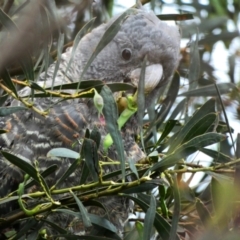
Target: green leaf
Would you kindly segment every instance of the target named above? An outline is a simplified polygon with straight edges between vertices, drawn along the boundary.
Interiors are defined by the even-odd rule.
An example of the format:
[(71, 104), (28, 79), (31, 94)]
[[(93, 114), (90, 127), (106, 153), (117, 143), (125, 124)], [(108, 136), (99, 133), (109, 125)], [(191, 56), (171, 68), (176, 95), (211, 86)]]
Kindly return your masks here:
[(211, 113), (204, 116), (196, 123), (194, 125), (189, 131), (186, 135), (182, 141), (182, 143), (184, 143), (192, 139), (197, 136), (201, 135), (208, 131), (212, 125), (216, 122), (217, 118), (218, 115), (214, 113)]
[[(159, 234), (159, 236), (163, 239), (169, 239), (171, 227), (167, 221), (156, 212), (155, 215), (154, 225)], [(141, 207), (144, 212), (147, 212), (149, 205), (144, 201), (143, 200), (142, 196), (146, 195), (144, 194), (138, 194), (138, 198), (134, 197), (130, 195), (123, 194), (123, 196), (124, 196), (132, 200)], [(180, 240), (178, 236), (176, 234), (176, 240)]]
[(148, 192), (159, 186), (160, 183), (161, 185), (161, 181), (158, 179), (152, 179), (154, 180), (150, 180), (141, 184), (137, 186), (132, 187), (127, 189), (123, 189), (121, 192), (126, 194), (139, 193), (144, 192)]
[(157, 129), (159, 129), (164, 121), (165, 121), (176, 99), (178, 91), (180, 84), (180, 77), (178, 73), (175, 73), (168, 91), (167, 95), (164, 100), (161, 104), (161, 109), (158, 113), (156, 117), (156, 121), (152, 121), (150, 124), (150, 125), (144, 134), (145, 134), (145, 142), (149, 140), (151, 138), (152, 134), (151, 135), (151, 130), (157, 127)]
[(99, 180), (98, 171), (99, 173), (98, 164), (98, 159), (97, 146), (95, 142), (96, 141), (90, 140), (92, 139), (85, 138), (83, 144), (82, 149), (85, 160), (85, 162), (88, 168), (90, 173), (92, 176), (93, 180), (97, 182)]
[(101, 140), (101, 135), (99, 130), (97, 126), (95, 125), (92, 131), (91, 132), (90, 136), (89, 138), (93, 140), (96, 144), (97, 149), (99, 148)]
[[(214, 84), (213, 84), (211, 85), (210, 85), (196, 89), (191, 90), (183, 93), (179, 94), (179, 96), (186, 96), (190, 97), (205, 96), (205, 97), (210, 96), (218, 96), (218, 94), (216, 90), (216, 88)], [(219, 83), (217, 84), (216, 84), (221, 94), (227, 94), (231, 92), (232, 90), (236, 89), (236, 86), (232, 83)]]
[(132, 159), (129, 159), (128, 163), (129, 161), (129, 166), (131, 170), (135, 175), (137, 178), (138, 180), (139, 178), (139, 177), (137, 169), (135, 165), (135, 163)]
[(215, 111), (215, 100), (213, 99), (211, 99), (205, 103), (200, 109), (196, 111), (192, 118), (185, 124), (179, 132), (179, 133), (174, 135), (169, 142), (170, 147), (168, 153), (170, 153), (174, 151), (182, 142), (187, 135), (193, 128), (196, 123), (204, 116), (210, 113), (214, 113)]
[(79, 153), (74, 151), (70, 149), (64, 148), (55, 148), (53, 149), (52, 149), (47, 153), (47, 157), (57, 157), (66, 158), (79, 159), (80, 157)]
[(109, 221), (105, 218), (92, 214), (89, 214), (90, 219), (92, 223), (93, 224), (94, 224), (110, 231), (114, 233), (117, 233), (118, 232), (115, 226)]
[(35, 82), (31, 81), (29, 81), (30, 85), (30, 88), (36, 90), (40, 91), (41, 92), (46, 93), (45, 89), (43, 88)]
[(13, 164), (18, 167), (30, 176), (36, 181), (39, 183), (39, 181), (36, 169), (30, 164), (31, 161), (27, 162), (27, 160), (24, 160), (10, 153), (5, 151), (1, 151), (2, 155), (10, 162)]
[(167, 206), (166, 203), (166, 187), (164, 185), (160, 185), (158, 189), (159, 191), (159, 197), (160, 195), (159, 204), (162, 212), (162, 216), (167, 217), (168, 217), (168, 211), (169, 211)]
[(206, 173), (211, 176), (221, 184), (232, 184), (233, 182), (233, 177), (228, 176), (220, 173), (210, 172), (210, 171)]
[[(38, 174), (35, 168), (29, 163), (28, 164), (27, 160), (24, 160), (12, 154), (5, 151), (1, 151), (2, 155), (9, 161), (13, 164), (18, 167), (27, 174), (31, 177), (38, 183), (41, 185), (42, 183), (49, 196), (50, 194), (49, 189), (43, 177), (40, 174), (40, 178), (39, 180)], [(30, 163), (30, 160), (28, 160), (29, 161)]]
[(162, 133), (160, 137), (155, 145), (156, 146), (155, 148), (160, 145), (161, 142), (165, 139), (175, 126), (178, 122), (179, 121), (173, 120), (168, 120), (165, 127), (163, 132)]
[(118, 113), (116, 103), (113, 97), (111, 90), (106, 86), (105, 85), (102, 89), (101, 94), (104, 100), (104, 107), (103, 111), (106, 123), (107, 129), (111, 136), (116, 148), (119, 158), (118, 160), (121, 162), (122, 178), (124, 182), (125, 176), (125, 160), (123, 143), (120, 131), (119, 130), (117, 122), (118, 117)]
[(178, 223), (179, 221), (181, 209), (181, 203), (179, 189), (178, 183), (176, 177), (177, 176), (173, 176), (173, 186), (172, 186), (174, 198), (174, 207), (172, 219), (172, 224), (170, 234), (169, 240), (175, 240), (175, 237), (177, 234)]
[(0, 21), (3, 26), (8, 30), (19, 31), (19, 30), (15, 24), (9, 16), (1, 9), (0, 10)]
[(151, 233), (150, 229), (152, 228), (154, 222), (156, 211), (156, 202), (155, 198), (151, 193), (151, 197), (149, 209), (147, 210), (144, 222), (144, 223), (143, 240), (147, 240), (151, 239)]
[(73, 196), (76, 202), (81, 213), (82, 219), (84, 226), (85, 227), (91, 227), (92, 225), (90, 219), (88, 215), (88, 213), (86, 209), (78, 197), (72, 192), (71, 193)]
[(145, 151), (144, 143), (143, 138), (143, 131), (142, 127), (143, 125), (143, 121), (145, 109), (145, 76), (146, 64), (147, 58), (145, 57), (142, 63), (140, 77), (137, 90), (137, 106), (138, 110), (137, 113), (137, 122), (140, 133), (140, 136), (143, 149)]
[[(81, 93), (81, 98), (91, 98), (95, 95), (93, 93), (89, 93), (85, 91), (88, 90), (92, 89), (90, 88), (94, 88), (98, 91), (100, 91), (104, 85), (106, 85), (114, 92), (124, 91), (133, 90), (134, 88), (132, 85), (124, 83), (113, 83), (103, 84), (103, 82), (99, 80), (90, 80), (86, 81), (82, 81), (81, 84), (81, 89), (84, 89), (80, 91), (79, 94)], [(67, 90), (71, 89), (75, 90), (77, 86), (77, 83), (67, 83), (69, 84), (58, 85), (53, 87), (53, 90)], [(35, 93), (34, 96), (39, 98), (48, 97), (52, 95), (46, 91), (44, 92), (46, 93)], [(65, 94), (71, 96), (71, 94), (66, 92), (64, 92)], [(46, 88), (45, 90), (51, 90), (50, 88)], [(53, 95), (52, 97), (59, 97), (54, 95)], [(23, 97), (27, 97), (30, 95), (27, 95)]]
[(184, 98), (184, 99), (180, 101), (172, 112), (169, 118), (169, 120), (174, 119), (175, 119), (180, 112), (183, 112), (184, 108), (186, 105), (186, 98)]
[(17, 199), (20, 197), (16, 196), (10, 196), (12, 197), (2, 198), (1, 197), (0, 204), (0, 205), (6, 203), (13, 201), (19, 200)]
[[(1, 77), (2, 77), (4, 82), (9, 89), (14, 93), (17, 98), (18, 96), (18, 94), (16, 89), (13, 83), (7, 70), (8, 69), (3, 68), (2, 70)], [(0, 11), (1, 13), (1, 8)]]
[(62, 178), (58, 179), (54, 186), (54, 188), (59, 185), (69, 177), (72, 173), (76, 171), (76, 170), (79, 166), (81, 162), (81, 159), (79, 158), (75, 160), (71, 165), (64, 173), (61, 177)]
[(186, 150), (187, 149), (191, 149), (190, 152), (192, 152), (192, 153), (202, 148), (224, 140), (228, 137), (227, 136), (220, 134), (211, 132), (202, 135), (196, 136), (198, 137), (193, 138), (176, 149), (175, 154), (179, 154)]
[[(54, 172), (58, 169), (58, 166), (55, 164), (50, 166), (45, 170), (41, 173), (41, 175), (44, 179), (45, 178)], [(35, 181), (33, 180), (31, 181), (30, 181), (25, 185), (25, 189), (26, 189), (34, 185), (35, 183)]]
[(135, 224), (135, 228), (137, 231), (138, 235), (138, 239), (143, 239), (143, 229), (144, 231), (143, 223), (142, 223), (138, 221), (136, 221)]
[(210, 45), (208, 44), (213, 44), (220, 40), (224, 41), (228, 41), (233, 39), (234, 38), (239, 36), (239, 34), (238, 30), (233, 31), (223, 30), (222, 29), (221, 33), (217, 34), (210, 34), (205, 36), (205, 38), (202, 38), (199, 42), (199, 44), (206, 44)]
[(198, 150), (200, 150), (200, 151), (213, 158), (214, 160), (214, 162), (219, 162), (221, 160), (223, 162), (228, 162), (232, 161), (231, 157), (224, 154), (218, 151), (216, 151), (211, 149), (203, 148), (202, 148)]
[(83, 162), (82, 170), (81, 172), (81, 176), (79, 184), (82, 185), (80, 184), (85, 184), (90, 174), (89, 168), (87, 166), (86, 162)]
[[(91, 221), (91, 223), (106, 229), (114, 233), (118, 232), (117, 231), (116, 227), (110, 222), (106, 219), (102, 217), (98, 216), (94, 214), (90, 214), (90, 212), (88, 215)], [(80, 219), (82, 219), (82, 217), (81, 213), (72, 211), (73, 210), (65, 209), (57, 209), (52, 211), (57, 212), (61, 212), (65, 214), (69, 214), (76, 217)]]
[(154, 171), (158, 169), (162, 168), (162, 170), (175, 165), (181, 158), (184, 158), (197, 151), (202, 149), (203, 147), (222, 141), (226, 139), (226, 136), (221, 134), (213, 133), (208, 133), (201, 135), (194, 138), (182, 145), (177, 148), (173, 153), (168, 155), (162, 159), (162, 160), (151, 167), (145, 174), (145, 175), (150, 171)]

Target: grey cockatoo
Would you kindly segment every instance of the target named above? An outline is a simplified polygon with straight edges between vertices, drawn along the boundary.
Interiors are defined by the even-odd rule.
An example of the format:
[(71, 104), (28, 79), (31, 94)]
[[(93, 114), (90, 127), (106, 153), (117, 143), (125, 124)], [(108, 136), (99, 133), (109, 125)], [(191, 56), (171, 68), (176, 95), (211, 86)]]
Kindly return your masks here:
[[(124, 18), (121, 23), (121, 28), (113, 39), (101, 51), (93, 61), (82, 78), (86, 80), (99, 79), (108, 82), (127, 82), (137, 87), (140, 76), (142, 61), (146, 59), (145, 87), (147, 105), (154, 100), (160, 88), (171, 76), (178, 65), (179, 57), (180, 34), (177, 26), (169, 26), (156, 17), (153, 12), (148, 12), (141, 9), (135, 9), (133, 13)], [(92, 99), (85, 99), (64, 101), (54, 105), (46, 117), (40, 115), (30, 110), (18, 112), (7, 117), (1, 118), (1, 129), (7, 129), (8, 133), (0, 135), (1, 148), (33, 164), (36, 159), (39, 165), (39, 169), (43, 170), (53, 164), (58, 164), (58, 170), (48, 179), (50, 187), (57, 180), (72, 163), (72, 159), (61, 159), (51, 158), (46, 156), (49, 150), (58, 147), (73, 149), (72, 145), (76, 140), (84, 137), (86, 127), (92, 131), (94, 125), (98, 127), (103, 139), (108, 133), (104, 124), (100, 123), (98, 110), (94, 107)], [(78, 81), (85, 66), (103, 35), (106, 31), (119, 16), (112, 18), (107, 24), (101, 25), (83, 37), (78, 45), (71, 65), (67, 72), (65, 71), (71, 55), (72, 48), (68, 49), (61, 57), (59, 70), (55, 79), (55, 86), (71, 82)], [(88, 207), (88, 212), (103, 216), (109, 219), (117, 228), (120, 233), (124, 223), (128, 216), (129, 201), (121, 197), (103, 197), (98, 199), (104, 206), (108, 213), (102, 208)], [(0, 193), (2, 197), (16, 189), (23, 180), (23, 172), (8, 162), (5, 158), (1, 157), (0, 164)], [(130, 159), (137, 161), (145, 156), (134, 140), (137, 129), (135, 118), (133, 115), (121, 130), (124, 146), (126, 160)], [(37, 81), (39, 85), (47, 87), (52, 86), (53, 73), (55, 68), (55, 63), (49, 67), (47, 74), (42, 73)], [(70, 175), (60, 187), (69, 187), (78, 184), (81, 173), (81, 168), (77, 168), (74, 174)], [(52, 98), (34, 99), (37, 107), (44, 110), (53, 102)], [(111, 159), (118, 160), (113, 145), (109, 150), (108, 155)], [(30, 89), (25, 88), (18, 93), (23, 96), (30, 93)], [(74, 144), (74, 150), (79, 151), (82, 145)], [(21, 104), (15, 100), (11, 102), (12, 107)], [(5, 212), (1, 208), (0, 212), (4, 217)], [(70, 223), (65, 220), (65, 224)]]

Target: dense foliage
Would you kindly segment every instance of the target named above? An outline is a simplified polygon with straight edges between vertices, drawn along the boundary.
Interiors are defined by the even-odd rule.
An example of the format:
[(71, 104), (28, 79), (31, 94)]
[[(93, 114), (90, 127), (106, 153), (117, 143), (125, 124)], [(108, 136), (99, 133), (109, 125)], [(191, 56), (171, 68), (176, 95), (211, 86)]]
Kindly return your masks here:
[[(76, 159), (72, 166), (67, 170), (61, 179), (57, 179), (55, 186), (47, 186), (44, 178), (57, 169), (55, 165), (51, 166), (40, 175), (38, 169), (10, 153), (2, 151), (2, 156), (26, 172), (25, 181), (20, 185), (17, 191), (0, 200), (0, 205), (18, 199), (20, 210), (15, 214), (10, 214), (8, 218), (0, 219), (0, 228), (5, 229), (10, 223), (25, 220), (27, 224), (17, 232), (11, 230), (3, 234), (10, 239), (24, 239), (24, 234), (32, 230), (28, 239), (43, 239), (47, 236), (44, 230), (40, 231), (44, 222), (68, 239), (77, 239), (64, 229), (41, 218), (41, 213), (49, 213), (53, 210), (83, 218), (86, 225), (93, 223), (100, 225), (99, 219), (89, 217), (83, 205), (87, 205), (89, 201), (98, 197), (119, 194), (123, 195), (135, 202), (135, 208), (126, 227), (125, 239), (149, 239), (153, 237), (160, 239), (238, 239), (240, 223), (240, 171), (240, 136), (235, 139), (232, 135), (234, 129), (228, 116), (229, 107), (237, 109), (235, 118), (238, 118), (239, 102), (239, 72), (236, 68), (240, 50), (238, 46), (233, 47), (232, 43), (239, 35), (237, 28), (237, 21), (239, 17), (240, 5), (238, 0), (231, 1), (223, 0), (219, 1), (209, 0), (207, 4), (202, 4), (198, 1), (155, 1), (148, 4), (158, 12), (170, 6), (177, 14), (158, 15), (160, 19), (172, 19), (180, 22), (182, 37), (189, 40), (182, 49), (182, 58), (178, 70), (169, 84), (164, 88), (155, 106), (149, 106), (148, 117), (140, 122), (141, 133), (137, 140), (146, 152), (146, 158), (134, 165), (121, 164), (123, 169), (100, 177), (100, 186), (98, 180), (99, 176), (93, 176), (96, 182), (87, 183), (84, 174), (80, 186), (74, 186), (70, 189), (55, 189), (56, 185), (70, 175), (83, 158), (87, 161), (92, 158), (86, 154), (91, 146), (91, 141), (99, 141), (87, 130), (81, 154), (65, 149), (53, 150), (50, 154), (70, 157)], [(93, 97), (92, 88), (101, 89), (101, 94), (110, 109), (114, 105), (113, 98), (109, 91), (123, 91), (128, 89), (129, 85), (108, 84), (98, 81), (85, 83), (79, 88), (78, 84), (70, 84), (62, 87), (61, 92), (56, 89), (43, 89), (34, 82), (40, 73), (44, 70), (69, 46), (75, 46), (92, 25), (91, 16), (97, 16), (94, 26), (99, 24), (111, 14), (116, 3), (112, 0), (102, 2), (101, 8), (92, 7), (90, 1), (65, 0), (57, 1), (39, 1), (39, 4), (21, 0), (7, 1), (1, 0), (0, 5), (0, 69), (1, 79), (0, 116), (5, 116), (22, 109), (32, 107), (31, 101), (18, 96), (17, 90), (25, 86), (30, 86), (38, 97), (54, 96), (69, 99), (77, 96), (65, 94), (64, 89), (78, 89), (78, 97)], [(220, 40), (229, 51), (227, 81), (215, 74), (215, 69), (210, 63), (215, 44)], [(45, 196), (49, 203), (36, 205), (31, 210), (25, 208), (23, 195), (24, 191), (34, 184), (33, 180), (42, 187), (42, 191), (28, 194), (24, 196), (38, 199)], [(68, 192), (72, 194), (61, 201), (61, 207), (56, 204), (52, 196)], [(120, 176), (126, 166), (126, 174), (134, 176), (131, 183), (123, 183)], [(24, 107), (8, 107), (10, 97), (22, 102)], [(116, 130), (113, 144), (118, 144), (122, 139)], [(105, 117), (114, 128), (114, 119), (105, 111)], [(114, 234), (116, 230), (113, 226), (100, 223)], [(95, 167), (87, 164), (86, 176)], [(197, 182), (194, 176), (203, 173)], [(113, 184), (111, 177), (120, 179)], [(119, 236), (111, 234), (112, 238), (119, 240)], [(32, 109), (41, 114), (47, 114), (37, 109)], [(138, 116), (143, 116), (148, 112), (140, 112)], [(119, 144), (118, 148), (121, 153), (123, 145)], [(74, 211), (64, 208), (69, 205)], [(229, 24), (234, 30), (230, 31)], [(190, 20), (193, 13), (194, 20)], [(97, 154), (97, 147), (93, 150)]]

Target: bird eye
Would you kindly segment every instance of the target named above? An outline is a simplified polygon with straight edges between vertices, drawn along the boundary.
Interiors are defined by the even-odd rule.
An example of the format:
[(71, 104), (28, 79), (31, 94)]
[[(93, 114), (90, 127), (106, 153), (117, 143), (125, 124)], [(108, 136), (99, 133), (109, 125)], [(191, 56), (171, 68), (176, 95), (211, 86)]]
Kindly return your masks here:
[(122, 55), (123, 59), (127, 61), (128, 60), (131, 58), (132, 53), (130, 49), (125, 49), (122, 51)]

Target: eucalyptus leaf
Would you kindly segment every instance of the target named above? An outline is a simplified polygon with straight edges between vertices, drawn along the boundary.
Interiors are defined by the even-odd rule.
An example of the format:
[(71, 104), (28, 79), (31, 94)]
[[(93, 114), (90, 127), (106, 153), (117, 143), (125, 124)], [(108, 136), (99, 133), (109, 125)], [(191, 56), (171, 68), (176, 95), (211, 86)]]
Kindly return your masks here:
[(91, 174), (94, 181), (98, 181), (99, 179), (98, 172), (99, 174), (98, 158), (97, 147), (96, 142), (90, 139), (85, 138), (83, 144), (82, 149), (85, 159), (86, 166), (88, 167), (90, 174)]
[(55, 157), (66, 158), (79, 159), (80, 157), (79, 153), (67, 148), (53, 148), (55, 149), (51, 149), (47, 154), (47, 157)]
[(177, 177), (175, 176), (173, 176), (173, 186), (172, 186), (174, 198), (174, 207), (172, 219), (172, 223), (171, 228), (169, 240), (175, 240), (175, 237), (177, 233), (177, 229), (178, 227), (179, 221), (181, 210), (181, 204), (179, 187), (181, 187), (178, 184)]
[(154, 171), (158, 169), (165, 169), (171, 166), (173, 166), (182, 158), (186, 157), (195, 152), (206, 146), (208, 146), (212, 144), (217, 143), (226, 139), (226, 136), (224, 135), (219, 134), (215, 133), (208, 133), (201, 135), (194, 138), (182, 145), (177, 148), (173, 153), (168, 155), (162, 159), (162, 160), (151, 167), (145, 174), (145, 175), (150, 171)]
[(43, 184), (44, 190), (48, 192), (47, 193), (50, 197), (50, 192), (48, 187), (47, 184), (42, 176), (38, 176), (38, 174), (35, 168), (29, 163), (30, 161), (29, 159), (27, 162), (27, 159), (25, 160), (18, 157), (12, 154), (5, 151), (1, 151), (2, 155), (10, 162), (21, 169), (23, 171), (31, 177), (38, 183), (41, 185), (42, 184)]
[(57, 181), (54, 186), (54, 188), (59, 185), (61, 185), (61, 183), (65, 181), (72, 173), (76, 171), (76, 170), (79, 166), (81, 162), (81, 161), (80, 157), (79, 159), (76, 159), (71, 165), (64, 173)]
[[(216, 90), (216, 88), (214, 84), (210, 85), (207, 86), (203, 87), (202, 87), (195, 89), (190, 90), (186, 92), (179, 94), (179, 96), (197, 97), (198, 96), (217, 96), (218, 94)], [(221, 94), (227, 94), (231, 92), (232, 90), (236, 89), (236, 86), (232, 83), (219, 83), (217, 84), (216, 84)]]
[(85, 227), (91, 227), (92, 225), (90, 219), (88, 215), (88, 213), (86, 209), (78, 197), (72, 192), (71, 193), (73, 196), (76, 202), (81, 213), (82, 219), (84, 226)]
[(103, 111), (107, 127), (107, 129), (111, 136), (116, 148), (119, 158), (118, 160), (121, 162), (122, 178), (124, 182), (125, 176), (125, 160), (123, 143), (120, 131), (119, 130), (117, 122), (118, 117), (118, 113), (116, 103), (113, 97), (111, 90), (106, 86), (105, 85), (102, 89), (101, 94), (104, 100), (104, 106)]
[[(169, 239), (171, 227), (167, 221), (159, 214), (156, 212), (154, 223), (154, 225), (159, 234), (159, 236), (163, 239)], [(125, 195), (122, 195), (132, 200), (141, 207), (144, 212), (148, 212), (147, 211), (150, 206), (143, 201), (142, 202), (142, 197), (140, 200), (140, 197), (137, 198), (130, 195), (123, 194)], [(176, 240), (180, 240), (178, 236), (176, 234), (175, 238)], [(140, 194), (139, 196), (141, 196)]]
[(207, 114), (216, 112), (215, 111), (215, 101), (214, 99), (210, 99), (199, 109), (195, 112), (195, 113), (180, 131), (175, 135), (174, 136), (170, 142), (170, 147), (168, 151), (168, 153), (170, 153), (174, 150), (182, 143), (184, 139), (189, 133), (193, 128), (196, 123), (200, 121), (198, 120)]
[(143, 239), (144, 240), (149, 240), (151, 237), (151, 233), (150, 229), (152, 228), (154, 222), (156, 211), (156, 201), (154, 196), (152, 194), (151, 197), (149, 208), (146, 213), (145, 219), (144, 222)]

